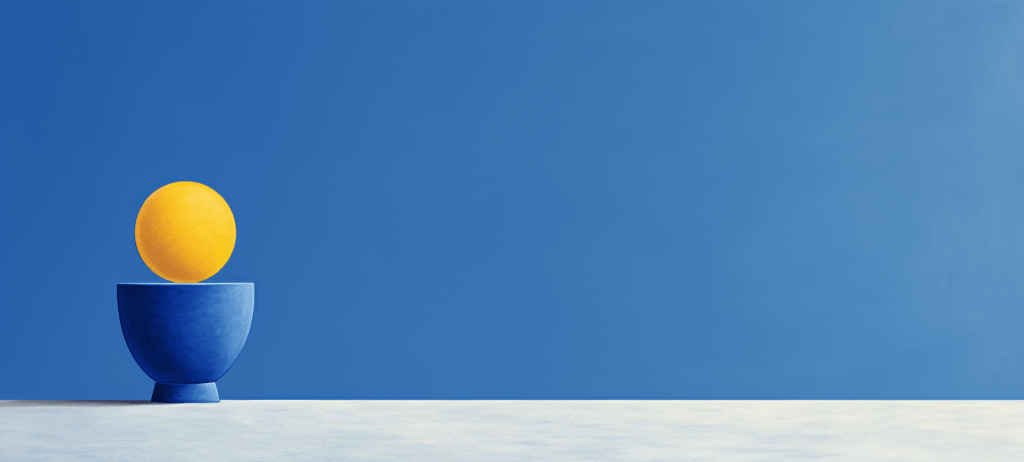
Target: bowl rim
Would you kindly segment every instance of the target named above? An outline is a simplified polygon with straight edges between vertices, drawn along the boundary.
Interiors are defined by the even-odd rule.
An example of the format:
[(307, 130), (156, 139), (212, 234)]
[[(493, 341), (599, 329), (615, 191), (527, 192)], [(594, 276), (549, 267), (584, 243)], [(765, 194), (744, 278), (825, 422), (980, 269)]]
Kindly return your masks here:
[(255, 285), (251, 282), (239, 282), (235, 283), (225, 282), (219, 282), (217, 283), (117, 283), (118, 286), (141, 286), (160, 285), (183, 286), (194, 286), (217, 285)]

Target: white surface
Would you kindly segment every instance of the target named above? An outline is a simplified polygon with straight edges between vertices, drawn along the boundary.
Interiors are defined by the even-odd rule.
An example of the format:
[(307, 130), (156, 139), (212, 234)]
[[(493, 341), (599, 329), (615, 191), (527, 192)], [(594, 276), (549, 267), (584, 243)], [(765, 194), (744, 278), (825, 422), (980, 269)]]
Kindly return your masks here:
[(136, 402), (0, 401), (0, 460), (280, 460), (560, 460), (704, 460), (769, 461), (816, 460), (1024, 461), (1024, 401), (224, 401), (218, 404), (155, 404)]

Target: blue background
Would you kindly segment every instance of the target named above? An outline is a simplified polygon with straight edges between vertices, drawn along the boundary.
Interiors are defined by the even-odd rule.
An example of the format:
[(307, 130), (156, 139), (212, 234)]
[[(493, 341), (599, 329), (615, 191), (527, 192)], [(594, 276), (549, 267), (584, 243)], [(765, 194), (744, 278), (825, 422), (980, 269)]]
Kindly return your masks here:
[(114, 291), (117, 282), (160, 282), (138, 257), (132, 234), (137, 211), (151, 191), (176, 180), (200, 181), (219, 191), (235, 212), (239, 237), (231, 260), (210, 282), (256, 282), (256, 311), (247, 347), (218, 387), (226, 398), (1024, 398), (1024, 6), (1018, 1), (595, 2), (1, 2), (0, 20), (0, 399), (148, 399), (153, 384), (133, 361), (120, 332)]

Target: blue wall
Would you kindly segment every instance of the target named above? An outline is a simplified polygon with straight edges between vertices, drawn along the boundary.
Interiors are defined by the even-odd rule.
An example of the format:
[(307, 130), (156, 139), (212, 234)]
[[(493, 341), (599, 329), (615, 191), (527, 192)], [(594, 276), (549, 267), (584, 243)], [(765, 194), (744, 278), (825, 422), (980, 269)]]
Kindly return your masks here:
[(1024, 398), (1024, 5), (1018, 2), (925, 1), (771, 2), (738, 2), (67, 2), (4, 1), (0, 12), (0, 399), (148, 399), (153, 384), (132, 360), (119, 329), (115, 293), (117, 282), (158, 282), (134, 250), (135, 215), (148, 193), (173, 180), (201, 181), (219, 191), (234, 209), (239, 233), (233, 257), (212, 282), (256, 282), (256, 312), (248, 345), (219, 385), (223, 398)]

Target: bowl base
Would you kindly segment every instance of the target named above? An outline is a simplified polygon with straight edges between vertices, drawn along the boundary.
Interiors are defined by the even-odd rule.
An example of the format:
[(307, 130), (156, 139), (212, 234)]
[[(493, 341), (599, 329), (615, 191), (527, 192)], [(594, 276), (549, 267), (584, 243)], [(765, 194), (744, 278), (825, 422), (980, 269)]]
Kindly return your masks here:
[(152, 402), (175, 403), (218, 403), (220, 400), (217, 388), (215, 382), (194, 384), (170, 384), (156, 382), (151, 400)]

